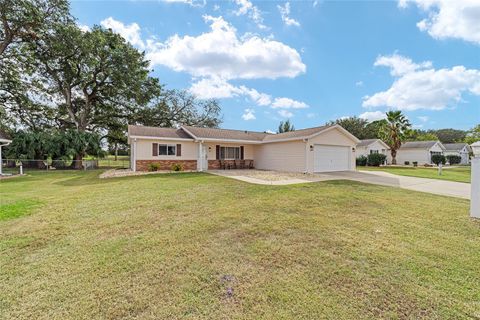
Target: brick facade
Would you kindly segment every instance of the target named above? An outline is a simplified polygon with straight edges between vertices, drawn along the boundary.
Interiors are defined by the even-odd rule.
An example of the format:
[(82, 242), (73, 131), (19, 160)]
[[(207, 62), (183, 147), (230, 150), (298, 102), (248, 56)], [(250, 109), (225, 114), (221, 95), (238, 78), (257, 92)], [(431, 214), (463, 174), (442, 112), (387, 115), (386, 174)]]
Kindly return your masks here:
[(172, 165), (177, 164), (182, 164), (184, 170), (197, 170), (197, 160), (137, 160), (136, 163), (136, 170), (139, 171), (148, 171), (148, 168), (149, 164), (155, 163), (159, 165), (159, 170), (171, 170)]
[[(246, 159), (248, 160), (223, 160), (225, 162), (226, 168), (227, 169), (248, 169), (249, 164), (252, 163), (252, 167), (254, 165), (253, 160), (252, 160)], [(211, 170), (216, 170), (223, 169), (221, 166), (221, 161), (219, 160), (208, 160), (208, 169)], [(236, 167), (235, 165), (235, 161), (236, 161), (237, 165)]]

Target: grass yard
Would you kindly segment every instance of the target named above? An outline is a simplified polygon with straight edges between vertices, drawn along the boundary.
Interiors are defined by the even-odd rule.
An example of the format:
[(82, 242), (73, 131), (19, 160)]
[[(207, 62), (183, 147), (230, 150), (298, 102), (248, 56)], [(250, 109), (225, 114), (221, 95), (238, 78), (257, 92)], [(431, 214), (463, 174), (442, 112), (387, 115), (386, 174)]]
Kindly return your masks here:
[(442, 171), (442, 176), (438, 175), (438, 168), (412, 167), (358, 167), (357, 170), (379, 171), (383, 171), (398, 175), (415, 177), (436, 179), (453, 181), (460, 182), (470, 183), (471, 177), (471, 169), (468, 165), (464, 167), (448, 168), (444, 168)]
[(468, 218), (468, 201), (404, 190), (345, 181), (335, 181), (287, 186), (260, 186), (202, 173), (186, 173), (98, 180), (98, 172), (62, 172), (58, 171), (0, 181), (0, 313), (2, 319), (354, 319), (480, 318), (480, 222)]

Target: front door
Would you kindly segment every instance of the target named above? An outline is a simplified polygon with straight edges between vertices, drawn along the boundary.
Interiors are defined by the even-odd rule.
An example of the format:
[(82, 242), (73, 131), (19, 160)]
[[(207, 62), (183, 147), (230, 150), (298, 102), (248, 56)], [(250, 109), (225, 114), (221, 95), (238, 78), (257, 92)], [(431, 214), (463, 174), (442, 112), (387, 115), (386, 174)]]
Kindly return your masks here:
[(204, 145), (202, 145), (202, 169), (203, 171), (208, 170), (208, 146)]

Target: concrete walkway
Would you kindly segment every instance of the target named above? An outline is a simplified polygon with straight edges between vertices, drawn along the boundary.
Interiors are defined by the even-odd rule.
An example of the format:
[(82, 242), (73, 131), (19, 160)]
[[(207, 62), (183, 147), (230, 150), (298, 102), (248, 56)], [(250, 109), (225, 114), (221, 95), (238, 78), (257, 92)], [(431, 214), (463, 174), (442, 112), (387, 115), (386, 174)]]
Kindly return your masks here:
[(314, 182), (333, 180), (350, 180), (373, 184), (388, 186), (441, 195), (470, 199), (470, 184), (442, 180), (402, 176), (380, 171), (352, 171), (311, 174), (290, 173), (258, 170), (218, 170), (214, 171), (209, 171), (210, 173), (227, 177), (255, 184), (270, 185), (285, 185)]
[(417, 191), (441, 195), (470, 199), (470, 184), (443, 180), (402, 176), (380, 171), (360, 171), (358, 172), (345, 172), (329, 173), (326, 175), (330, 175), (340, 178), (362, 182), (402, 188)]

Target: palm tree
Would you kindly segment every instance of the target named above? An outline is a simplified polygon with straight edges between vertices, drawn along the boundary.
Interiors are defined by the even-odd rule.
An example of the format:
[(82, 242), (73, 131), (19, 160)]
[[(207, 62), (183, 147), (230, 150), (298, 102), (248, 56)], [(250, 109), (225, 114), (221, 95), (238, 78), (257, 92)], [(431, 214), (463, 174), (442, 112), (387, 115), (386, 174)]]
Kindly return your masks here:
[(409, 131), (411, 127), (409, 120), (403, 115), (401, 111), (390, 111), (386, 113), (386, 122), (384, 126), (382, 131), (383, 135), (383, 139), (389, 146), (391, 150), (392, 164), (396, 164), (396, 159), (397, 151), (401, 146), (402, 142)]

